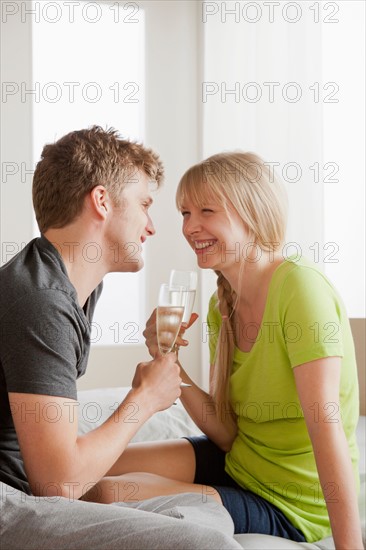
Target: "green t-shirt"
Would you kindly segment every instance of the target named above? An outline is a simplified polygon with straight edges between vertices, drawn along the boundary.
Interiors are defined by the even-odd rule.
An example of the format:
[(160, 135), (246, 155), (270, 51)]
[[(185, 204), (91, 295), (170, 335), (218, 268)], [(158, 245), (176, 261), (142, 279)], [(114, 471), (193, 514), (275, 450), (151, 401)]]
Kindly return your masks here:
[[(320, 485), (312, 447), (297, 393), (292, 369), (298, 365), (324, 357), (333, 356), (342, 356), (342, 365), (340, 385), (340, 400), (341, 416), (353, 463), (356, 481), (358, 478), (358, 451), (355, 434), (359, 410), (357, 372), (353, 341), (347, 315), (340, 296), (325, 276), (310, 262), (304, 259), (298, 261), (288, 258), (276, 269), (271, 280), (261, 326), (250, 353), (235, 349), (230, 384), (230, 394), (231, 404), (238, 417), (238, 433), (231, 450), (226, 454), (226, 471), (241, 486), (265, 498), (279, 508), (304, 535), (309, 543), (318, 540), (330, 534), (330, 525), (326, 506)], [(211, 298), (208, 316), (211, 362), (213, 364), (221, 319), (215, 294)], [(336, 404), (329, 403), (326, 410), (328, 422), (334, 421)], [(338, 491), (335, 485), (329, 484), (325, 496), (336, 499)], [(247, 325), (240, 329), (247, 331), (248, 337), (255, 332), (255, 327)], [(319, 404), (314, 403), (314, 418), (319, 412)]]

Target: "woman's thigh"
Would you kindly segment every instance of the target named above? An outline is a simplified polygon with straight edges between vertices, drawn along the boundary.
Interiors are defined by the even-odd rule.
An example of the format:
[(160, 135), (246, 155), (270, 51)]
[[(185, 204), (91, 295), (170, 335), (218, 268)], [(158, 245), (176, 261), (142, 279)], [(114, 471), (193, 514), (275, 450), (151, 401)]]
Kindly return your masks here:
[(191, 444), (185, 439), (150, 442), (130, 444), (112, 467), (106, 474), (106, 476), (118, 476), (133, 472), (147, 472), (179, 481), (187, 483), (193, 483), (195, 474), (195, 454)]
[[(139, 443), (130, 445), (108, 473), (87, 492), (83, 495), (82, 500), (105, 503), (119, 502), (139, 501), (161, 495), (170, 495), (189, 492), (200, 494), (204, 503), (209, 496), (221, 504), (221, 499), (217, 491), (203, 482), (196, 482), (196, 451), (193, 443), (190, 438), (170, 441)], [(217, 464), (217, 470), (224, 472), (224, 468), (220, 465), (221, 459), (217, 460), (215, 451), (222, 452), (205, 437), (194, 438), (200, 442), (199, 447), (204, 447), (206, 453), (199, 461), (200, 469), (205, 469), (205, 464)]]

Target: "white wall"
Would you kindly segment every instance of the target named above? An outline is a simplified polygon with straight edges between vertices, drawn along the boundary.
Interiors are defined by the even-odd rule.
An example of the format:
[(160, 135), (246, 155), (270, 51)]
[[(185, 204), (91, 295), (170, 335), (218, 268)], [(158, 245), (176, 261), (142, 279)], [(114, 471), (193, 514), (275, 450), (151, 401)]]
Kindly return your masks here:
[(337, 173), (324, 184), (324, 216), (325, 243), (336, 243), (329, 246), (327, 252), (339, 251), (325, 265), (325, 272), (336, 284), (344, 299), (351, 317), (356, 318), (365, 318), (366, 301), (365, 294), (366, 281), (365, 270), (366, 229), (365, 222), (365, 80), (365, 16), (366, 2), (350, 1), (342, 8), (339, 25), (323, 26), (323, 43), (322, 60), (324, 81), (335, 80), (340, 88), (338, 103), (324, 105), (324, 128), (323, 132), (324, 158), (336, 160), (335, 165), (328, 168), (328, 176), (337, 169)]
[(32, 230), (31, 187), (32, 179), (31, 172), (33, 168), (32, 163), (32, 110), (30, 102), (21, 101), (20, 87), (22, 82), (30, 89), (32, 79), (31, 66), (32, 46), (31, 25), (23, 24), (20, 18), (6, 17), (2, 10), (1, 17), (1, 76), (2, 94), (0, 106), (1, 110), (1, 177), (0, 200), (0, 230), (1, 252), (0, 265), (4, 263), (31, 238)]

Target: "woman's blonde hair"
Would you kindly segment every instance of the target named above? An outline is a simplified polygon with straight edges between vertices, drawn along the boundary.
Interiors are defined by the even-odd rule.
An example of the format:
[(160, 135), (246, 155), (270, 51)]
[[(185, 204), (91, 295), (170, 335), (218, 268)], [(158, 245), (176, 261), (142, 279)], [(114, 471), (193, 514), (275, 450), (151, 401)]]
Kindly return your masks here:
[[(238, 213), (252, 238), (253, 246), (259, 247), (261, 251), (273, 252), (279, 249), (285, 238), (287, 211), (287, 202), (284, 190), (270, 166), (254, 153), (234, 152), (225, 152), (210, 157), (188, 169), (178, 185), (176, 200), (178, 209), (182, 209), (186, 200), (191, 201), (196, 207), (202, 207), (210, 201), (224, 206), (228, 212), (230, 207)], [(226, 414), (230, 407), (229, 393), (230, 389), (230, 378), (235, 344), (233, 315), (238, 297), (221, 272), (217, 271), (217, 287), (218, 307), (222, 317), (222, 322), (218, 336), (214, 365), (211, 377), (210, 392), (214, 400), (218, 414)], [(244, 264), (242, 260), (240, 267), (240, 277)]]

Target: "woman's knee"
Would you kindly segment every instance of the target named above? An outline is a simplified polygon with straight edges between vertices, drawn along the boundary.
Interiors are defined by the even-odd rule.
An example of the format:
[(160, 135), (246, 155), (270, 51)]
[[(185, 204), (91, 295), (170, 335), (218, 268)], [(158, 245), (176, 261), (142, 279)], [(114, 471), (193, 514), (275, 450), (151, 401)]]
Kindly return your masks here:
[(86, 492), (80, 499), (85, 501), (108, 504), (116, 502), (135, 502), (144, 498), (139, 494), (142, 487), (151, 487), (155, 485), (159, 476), (145, 472), (129, 473), (118, 476), (105, 476)]

